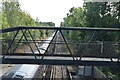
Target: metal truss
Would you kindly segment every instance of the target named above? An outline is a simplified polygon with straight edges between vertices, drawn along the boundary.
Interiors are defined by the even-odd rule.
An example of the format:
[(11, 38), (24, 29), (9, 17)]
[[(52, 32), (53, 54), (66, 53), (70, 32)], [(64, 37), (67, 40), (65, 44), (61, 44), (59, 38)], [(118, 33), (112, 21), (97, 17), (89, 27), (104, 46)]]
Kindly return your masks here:
[[(2, 55), (0, 55), (2, 60), (2, 64), (40, 64), (45, 65), (43, 64), (54, 65), (71, 65), (94, 66), (120, 66), (120, 52), (118, 57), (115, 56), (111, 57), (104, 56), (104, 44), (102, 43), (105, 42), (105, 41), (102, 34), (101, 35), (101, 31), (108, 32), (108, 31), (120, 33), (120, 29), (114, 28), (88, 28), (82, 27), (78, 28), (69, 27), (71, 28), (59, 27), (33, 27), (27, 26), (29, 27), (23, 26), (19, 26), (21, 27), (14, 27), (10, 28), (2, 29), (0, 31), (1, 34), (16, 31), (16, 32), (14, 35), (13, 39), (12, 39), (10, 44), (7, 48), (5, 47), (3, 43), (2, 44), (4, 48), (6, 48), (6, 50)], [(62, 30), (67, 31), (67, 30), (71, 30), (76, 31), (76, 30), (81, 31), (87, 31), (91, 32), (91, 36), (89, 39), (86, 35), (84, 38), (85, 40), (82, 42), (72, 42), (67, 40)], [(53, 35), (51, 40), (34, 40), (33, 34), (31, 33), (30, 29), (41, 30), (53, 30), (55, 31), (54, 35)], [(101, 46), (101, 48), (100, 52), (103, 56), (99, 56), (93, 57), (95, 56), (90, 56), (84, 55), (84, 51), (89, 48), (91, 44), (97, 44)], [(32, 52), (23, 53), (25, 52), (20, 53), (16, 53), (16, 51), (20, 43), (27, 43), (31, 51)], [(58, 44), (64, 44), (69, 52), (68, 53), (70, 54), (55, 54), (56, 45)], [(80, 54), (74, 54), (70, 48), (70, 44), (77, 45), (79, 45)], [(40, 43), (45, 44), (43, 43), (49, 44), (45, 50), (44, 51), (46, 52), (42, 53), (41, 54), (41, 49), (38, 47), (41, 46), (35, 43)], [(22, 33), (21, 37), (17, 40), (17, 44), (15, 46), (12, 52), (9, 51), (16, 39), (16, 36), (19, 35), (20, 31)], [(101, 40), (102, 42), (98, 43), (97, 40), (94, 42), (93, 43), (94, 36), (95, 38), (98, 32), (100, 33)], [(111, 45), (119, 45), (118, 47), (120, 46), (118, 42), (116, 42), (120, 40), (120, 35), (117, 35), (116, 39), (113, 41)], [(60, 34), (62, 41), (57, 41), (56, 38), (58, 34), (59, 36)], [(33, 48), (32, 48), (31, 43), (33, 43), (37, 52), (37, 54)], [(83, 47), (82, 45), (84, 44), (88, 45), (84, 47), (84, 49), (81, 48)], [(31, 39), (28, 39), (28, 34)], [(42, 42), (44, 41), (49, 41), (47, 42)], [(87, 34), (87, 33), (88, 32), (84, 33)], [(111, 54), (107, 55), (109, 56)], [(112, 48), (111, 46), (110, 49)], [(24, 41), (23, 39), (24, 37)], [(7, 40), (6, 38), (5, 40)], [(107, 50), (105, 51), (107, 52)], [(90, 54), (92, 54), (91, 52)], [(108, 52), (109, 53), (109, 50)]]

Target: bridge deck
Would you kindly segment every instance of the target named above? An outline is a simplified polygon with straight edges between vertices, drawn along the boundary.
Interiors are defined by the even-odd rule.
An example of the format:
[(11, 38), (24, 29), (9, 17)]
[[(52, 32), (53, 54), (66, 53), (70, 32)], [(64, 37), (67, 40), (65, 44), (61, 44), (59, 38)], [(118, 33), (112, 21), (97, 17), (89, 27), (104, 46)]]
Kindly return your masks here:
[[(111, 58), (100, 58), (86, 57), (80, 58), (82, 57), (75, 57), (75, 60), (73, 60), (73, 57), (67, 56), (45, 56), (44, 56), (43, 60), (42, 58), (41, 60), (42, 56), (36, 56), (37, 59), (36, 60), (34, 56), (27, 56), (29, 55), (25, 56), (22, 56), (18, 55), (20, 56), (16, 55), (18, 56), (12, 55), (14, 56), (7, 56), (3, 59), (2, 60), (2, 64), (41, 64), (45, 65), (43, 64), (54, 65), (79, 65), (86, 66), (84, 65), (95, 66), (111, 66), (109, 65), (116, 66), (120, 66), (120, 60), (119, 62), (117, 58), (112, 58), (112, 60), (111, 62)], [(1, 57), (2, 59), (2, 56)]]

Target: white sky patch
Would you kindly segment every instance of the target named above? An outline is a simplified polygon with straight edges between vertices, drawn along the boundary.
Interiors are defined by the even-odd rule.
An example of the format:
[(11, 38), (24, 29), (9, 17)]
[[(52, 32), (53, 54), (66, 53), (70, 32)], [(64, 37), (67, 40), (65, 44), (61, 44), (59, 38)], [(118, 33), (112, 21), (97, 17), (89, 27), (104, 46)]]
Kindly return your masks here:
[(20, 4), (21, 4), (21, 8), (22, 10), (28, 12), (35, 20), (37, 16), (39, 20), (43, 22), (53, 22), (57, 25), (55, 26), (60, 26), (60, 22), (64, 20), (62, 19), (67, 16), (66, 15), (69, 11), (70, 8), (75, 7), (81, 7), (83, 4), (83, 0), (19, 0)]
[(120, 1), (120, 0), (84, 0), (84, 2), (116, 2)]

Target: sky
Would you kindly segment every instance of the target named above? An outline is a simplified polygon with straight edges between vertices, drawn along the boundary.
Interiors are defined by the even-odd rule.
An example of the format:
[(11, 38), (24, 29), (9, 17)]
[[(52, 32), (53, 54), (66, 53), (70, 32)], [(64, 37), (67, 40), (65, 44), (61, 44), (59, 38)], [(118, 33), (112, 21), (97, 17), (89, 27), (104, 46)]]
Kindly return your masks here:
[(37, 18), (40, 20), (38, 21), (45, 22), (54, 22), (56, 27), (59, 27), (60, 26), (60, 22), (64, 20), (62, 19), (67, 16), (65, 15), (69, 12), (70, 8), (75, 7), (81, 7), (83, 4), (83, 0), (19, 0), (20, 6), (21, 4), (21, 9), (24, 11), (28, 12), (31, 16), (31, 17), (35, 19)]

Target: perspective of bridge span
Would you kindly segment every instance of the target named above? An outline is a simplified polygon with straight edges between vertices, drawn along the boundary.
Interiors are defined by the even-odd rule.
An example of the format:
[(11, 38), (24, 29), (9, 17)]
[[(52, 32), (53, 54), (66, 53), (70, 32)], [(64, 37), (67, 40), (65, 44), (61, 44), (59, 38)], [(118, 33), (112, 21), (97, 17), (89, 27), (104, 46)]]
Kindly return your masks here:
[[(120, 43), (118, 42), (120, 39), (120, 29), (114, 28), (94, 28), (78, 27), (80, 28), (71, 27), (67, 28), (63, 27), (41, 27), (22, 26), (18, 27), (15, 27), (3, 29), (0, 30), (0, 33), (5, 36), (4, 34), (10, 33), (14, 33), (12, 39), (1, 39), (2, 49), (2, 53), (0, 57), (2, 60), (2, 64), (33, 64), (48, 65), (46, 64), (53, 65), (71, 65), (90, 66), (120, 66), (120, 50), (119, 52), (120, 47)], [(49, 30), (53, 33), (45, 40), (41, 40), (37, 39), (37, 40), (34, 39), (34, 35), (38, 35), (39, 34), (32, 33), (32, 30), (46, 30), (48, 31)], [(67, 39), (66, 33), (70, 31), (70, 30), (74, 32), (78, 31), (84, 33), (84, 36), (83, 34), (79, 34), (73, 35), (76, 37), (81, 36), (83, 39), (83, 41), (78, 41), (74, 42), (68, 38)], [(32, 51), (26, 52), (24, 51), (19, 53), (18, 54), (17, 49), (21, 43), (27, 44), (30, 47), (28, 48)], [(103, 33), (111, 33), (111, 35), (112, 35), (116, 33), (119, 35), (114, 35), (114, 39), (110, 41), (105, 40), (109, 38), (109, 36), (103, 37), (104, 36)], [(9, 45), (6, 46), (6, 42), (7, 44), (9, 41)], [(32, 43), (34, 46), (34, 47), (31, 45)], [(30, 38), (27, 37), (29, 36)], [(99, 36), (99, 41), (98, 39)]]

